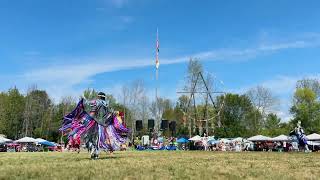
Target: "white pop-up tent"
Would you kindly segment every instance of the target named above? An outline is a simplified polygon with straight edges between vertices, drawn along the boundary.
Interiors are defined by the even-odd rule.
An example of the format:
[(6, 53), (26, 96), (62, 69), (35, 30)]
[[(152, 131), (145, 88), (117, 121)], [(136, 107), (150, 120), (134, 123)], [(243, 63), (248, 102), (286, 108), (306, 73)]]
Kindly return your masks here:
[(7, 139), (7, 138), (1, 136), (0, 139), (0, 143), (12, 142), (12, 140), (11, 139)]
[(232, 138), (232, 142), (242, 142), (243, 140), (243, 138), (242, 137), (238, 137), (233, 139)]
[(306, 136), (308, 140), (313, 141), (320, 140), (320, 135), (316, 133), (312, 133), (314, 134), (311, 134), (307, 136)]
[(220, 142), (226, 143), (230, 143), (232, 141), (226, 138), (222, 138), (221, 137)]
[(36, 139), (29, 137), (25, 137), (23, 138), (22, 138), (13, 142), (17, 143), (35, 143), (38, 141)]
[(246, 140), (253, 141), (271, 141), (272, 139), (272, 138), (265, 136), (261, 135), (258, 135), (251, 137)]
[(271, 141), (290, 141), (289, 137), (285, 135), (280, 135), (271, 139), (273, 140)]
[(189, 139), (191, 141), (201, 141), (203, 139), (198, 135), (195, 136)]

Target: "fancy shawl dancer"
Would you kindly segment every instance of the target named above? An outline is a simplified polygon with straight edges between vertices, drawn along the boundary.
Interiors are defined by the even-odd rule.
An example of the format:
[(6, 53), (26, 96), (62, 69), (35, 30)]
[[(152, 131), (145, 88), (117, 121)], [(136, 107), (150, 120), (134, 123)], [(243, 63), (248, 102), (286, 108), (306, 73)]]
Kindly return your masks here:
[[(81, 99), (75, 109), (64, 117), (62, 126), (60, 129), (63, 133), (63, 134), (68, 136), (69, 142), (80, 141), (80, 140), (85, 141), (87, 148), (91, 150), (91, 159), (98, 159), (100, 149), (112, 152), (116, 150), (120, 150), (121, 145), (124, 144), (126, 139), (122, 136), (129, 134), (129, 129), (126, 128), (122, 121), (123, 117), (123, 114), (118, 112), (117, 111), (113, 112), (106, 102), (105, 99), (105, 94), (99, 91), (97, 99), (89, 102), (83, 102), (86, 100)], [(85, 104), (89, 104), (91, 108), (90, 112), (88, 114), (85, 110)]]
[(292, 139), (297, 142), (300, 147), (304, 148), (305, 152), (309, 152), (309, 150), (306, 136), (304, 131), (301, 125), (301, 121), (298, 121), (297, 125), (294, 130), (293, 129), (290, 133), (290, 137), (291, 136), (295, 137)]

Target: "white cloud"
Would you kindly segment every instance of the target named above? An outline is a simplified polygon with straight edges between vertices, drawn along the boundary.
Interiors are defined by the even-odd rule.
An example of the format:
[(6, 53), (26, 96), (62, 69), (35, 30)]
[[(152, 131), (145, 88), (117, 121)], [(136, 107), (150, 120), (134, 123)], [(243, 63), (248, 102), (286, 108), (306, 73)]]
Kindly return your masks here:
[[(102, 73), (141, 67), (150, 66), (154, 66), (154, 61), (149, 58), (139, 59), (130, 58), (124, 59), (119, 59), (104, 57), (95, 57), (87, 59), (77, 58), (78, 59), (77, 63), (67, 63), (71, 61), (67, 58), (63, 62), (67, 62), (58, 66), (42, 67), (38, 69), (33, 69), (22, 74), (19, 78), (24, 84), (37, 84), (49, 91), (51, 95), (57, 99), (67, 93), (71, 93), (76, 90), (74, 86), (88, 82), (96, 75)], [(320, 41), (320, 36), (314, 33), (312, 40), (309, 38), (280, 43), (260, 43), (257, 47), (238, 49), (222, 49), (214, 50), (192, 54), (175, 58), (160, 59), (160, 65), (166, 65), (187, 62), (190, 57), (196, 57), (204, 61), (217, 61), (221, 60), (226, 61), (236, 61), (233, 59), (238, 59), (240, 61), (268, 53), (272, 53), (287, 49), (302, 48), (313, 46), (318, 46)], [(293, 91), (295, 82), (299, 77), (279, 76), (271, 80), (261, 83), (264, 85), (279, 93), (290, 93)], [(243, 92), (248, 88), (244, 87), (233, 91), (238, 92)], [(120, 1), (117, 3), (126, 3)], [(129, 17), (126, 21), (130, 21)]]
[[(171, 64), (183, 62), (187, 61), (190, 57), (196, 57), (200, 59), (201, 60), (206, 60), (215, 61), (219, 60), (236, 61), (241, 61), (244, 59), (249, 59), (257, 56), (260, 55), (277, 52), (282, 50), (291, 49), (295, 49), (311, 47), (319, 46), (320, 44), (320, 36), (312, 35), (313, 39), (298, 40), (286, 42), (278, 43), (269, 43), (261, 42), (258, 46), (250, 48), (236, 49), (219, 49), (208, 51), (198, 53), (183, 57), (173, 59), (163, 60), (162, 59), (162, 63), (167, 64)], [(239, 60), (234, 60), (234, 59), (238, 59)]]
[(279, 105), (271, 112), (275, 113), (285, 122), (289, 121), (292, 117), (290, 113), (290, 108), (292, 105), (292, 97), (294, 93), (296, 86), (297, 81), (303, 79), (320, 79), (320, 74), (303, 74), (305, 75), (293, 76), (288, 76), (280, 75), (272, 78), (272, 79), (262, 82), (255, 84), (250, 85), (237, 89), (233, 89), (229, 90), (229, 92), (242, 94), (247, 92), (249, 89), (257, 86), (260, 85), (264, 87), (269, 88), (276, 97), (280, 99)]
[(262, 82), (256, 84), (252, 84), (237, 88), (238, 89), (229, 89), (229, 92), (234, 93), (244, 94), (245, 93), (250, 89), (257, 86), (261, 85), (262, 86), (271, 89), (273, 92), (274, 93), (278, 95), (288, 94), (292, 92), (294, 90), (296, 82), (299, 78), (297, 77), (281, 76), (277, 76), (275, 77), (271, 77), (272, 79)]
[(261, 84), (262, 85), (269, 88), (277, 94), (281, 95), (290, 94), (292, 95), (295, 89), (297, 81), (303, 79), (320, 79), (320, 74), (303, 74), (305, 75), (293, 76), (278, 76), (275, 78), (271, 80), (266, 81)]
[(310, 75), (290, 76), (280, 76), (275, 79), (262, 83), (262, 85), (271, 89), (280, 99), (280, 105), (279, 110), (275, 112), (279, 117), (281, 117), (282, 121), (286, 122), (293, 118), (291, 113), (290, 115), (290, 109), (292, 105), (292, 98), (295, 91), (297, 81), (305, 78), (310, 79), (320, 79), (320, 74), (312, 74)]
[(266, 87), (270, 89), (276, 93), (277, 94), (286, 94), (290, 93), (294, 91), (297, 80), (298, 80), (303, 77), (285, 76), (278, 76), (273, 79), (263, 82), (261, 85)]
[(89, 60), (85, 60), (89, 63), (80, 63), (77, 65), (70, 64), (62, 66), (56, 66), (40, 69), (35, 69), (31, 71), (25, 73), (19, 77), (25, 84), (36, 84), (40, 86), (40, 87), (44, 87), (55, 101), (59, 101), (61, 97), (69, 95), (75, 96), (79, 96), (85, 88), (75, 88), (73, 87), (80, 84), (84, 84), (91, 81), (91, 77), (97, 74), (119, 70), (128, 69), (136, 67), (141, 67), (151, 65), (148, 61), (140, 60), (133, 60), (126, 62), (128, 63), (123, 64), (118, 61), (96, 61), (92, 62)]
[(265, 45), (263, 44), (259, 46), (261, 47), (258, 47), (258, 50), (264, 51), (277, 50), (283, 49), (296, 48), (305, 48), (303, 47), (314, 45), (314, 43), (312, 43), (304, 41), (298, 41), (300, 40), (292, 42), (287, 43), (275, 44), (269, 45)]
[(282, 122), (286, 122), (290, 121), (293, 117), (289, 112), (290, 111), (275, 111), (274, 113), (280, 118)]
[[(51, 82), (57, 80), (59, 81), (62, 80), (66, 81), (66, 83), (74, 85), (86, 80), (90, 77), (101, 73), (127, 69), (138, 67), (142, 67), (147, 66), (153, 64), (147, 60), (121, 60), (117, 61), (99, 60), (95, 61), (94, 59), (89, 59), (84, 61), (88, 63), (70, 64), (66, 64), (63, 66), (57, 66), (49, 67), (41, 69), (35, 69), (24, 74), (23, 73), (23, 77), (27, 79), (32, 81), (43, 82)], [(83, 62), (82, 60), (78, 62)]]

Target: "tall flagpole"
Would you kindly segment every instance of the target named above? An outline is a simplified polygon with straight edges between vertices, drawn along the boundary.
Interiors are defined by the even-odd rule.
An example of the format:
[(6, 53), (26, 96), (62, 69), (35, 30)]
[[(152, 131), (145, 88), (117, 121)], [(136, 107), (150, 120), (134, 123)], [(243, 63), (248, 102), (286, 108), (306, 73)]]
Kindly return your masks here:
[(158, 98), (158, 76), (159, 60), (159, 44), (158, 33), (158, 29), (157, 27), (157, 32), (156, 39), (157, 37), (156, 42), (156, 101)]
[[(158, 76), (159, 60), (159, 40), (158, 33), (158, 29), (157, 27), (156, 42), (156, 103), (158, 106), (157, 102), (158, 104)], [(159, 117), (161, 115), (157, 115), (158, 117), (156, 117), (157, 122), (158, 120), (157, 127), (158, 125), (157, 129), (160, 128), (160, 118), (162, 117)]]

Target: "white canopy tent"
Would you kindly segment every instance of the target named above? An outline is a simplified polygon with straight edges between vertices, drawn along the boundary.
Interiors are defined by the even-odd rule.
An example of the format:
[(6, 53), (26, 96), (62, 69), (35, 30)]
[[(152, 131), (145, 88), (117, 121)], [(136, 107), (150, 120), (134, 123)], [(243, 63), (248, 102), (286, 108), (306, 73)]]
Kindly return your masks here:
[(253, 141), (271, 141), (272, 139), (272, 138), (265, 136), (261, 135), (258, 135), (251, 137), (246, 140)]
[(308, 140), (312, 141), (319, 140), (320, 140), (320, 135), (316, 133), (312, 133), (314, 134), (311, 134), (307, 136), (306, 136)]
[(242, 137), (238, 137), (233, 139), (232, 138), (232, 142), (242, 142), (243, 140), (243, 138)]
[(280, 135), (271, 139), (273, 141), (290, 141), (289, 137), (285, 135), (281, 134), (283, 135)]
[(13, 142), (17, 143), (35, 143), (38, 141), (36, 139), (29, 137), (25, 137), (23, 138), (22, 138)]
[(220, 142), (226, 143), (230, 143), (232, 141), (230, 140), (225, 138), (221, 138), (223, 139), (220, 139)]
[(308, 145), (316, 146), (320, 146), (320, 142), (314, 141), (307, 141), (308, 143)]
[(7, 139), (7, 138), (1, 136), (0, 139), (0, 143), (12, 142), (12, 140), (11, 139)]
[(203, 139), (198, 135), (195, 136), (189, 139), (191, 141), (201, 141)]

